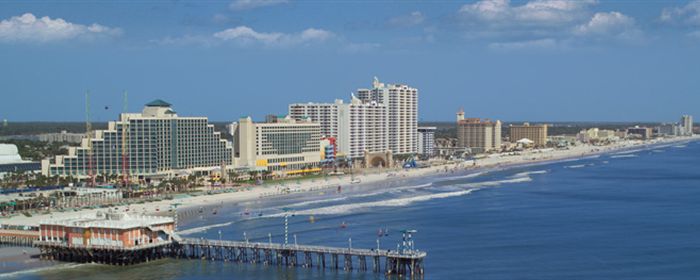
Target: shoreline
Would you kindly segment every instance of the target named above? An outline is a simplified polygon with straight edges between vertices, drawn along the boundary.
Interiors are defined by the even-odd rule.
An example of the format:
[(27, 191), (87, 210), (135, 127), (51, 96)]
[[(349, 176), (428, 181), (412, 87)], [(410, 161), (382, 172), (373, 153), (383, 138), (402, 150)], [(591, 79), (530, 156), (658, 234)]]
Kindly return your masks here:
[[(574, 146), (566, 150), (533, 150), (525, 151), (517, 155), (508, 155), (498, 154), (474, 161), (450, 162), (425, 168), (390, 170), (382, 170), (368, 174), (362, 173), (354, 176), (346, 175), (321, 179), (317, 178), (305, 180), (295, 183), (288, 182), (271, 185), (250, 187), (234, 192), (180, 198), (109, 208), (118, 211), (124, 211), (129, 207), (129, 213), (139, 213), (153, 215), (173, 215), (168, 211), (173, 203), (178, 203), (178, 213), (189, 211), (199, 208), (206, 208), (207, 210), (220, 204), (241, 203), (272, 198), (278, 198), (301, 193), (323, 190), (334, 190), (339, 186), (351, 185), (366, 188), (376, 183), (385, 183), (430, 176), (451, 175), (457, 173), (476, 173), (539, 165), (597, 157), (605, 154), (624, 153), (632, 153), (638, 150), (647, 150), (662, 146), (672, 146), (677, 143), (699, 141), (700, 136), (664, 139), (623, 141), (606, 146), (594, 146), (589, 144)], [(87, 215), (94, 215), (96, 212), (110, 210), (106, 208), (99, 209), (87, 209), (75, 212), (54, 212), (50, 214), (35, 215), (31, 217), (17, 216), (4, 220), (0, 220), (0, 224), (7, 225), (34, 226), (47, 219), (62, 219)], [(353, 184), (351, 177), (359, 178), (362, 182)], [(282, 191), (283, 186), (294, 191)]]

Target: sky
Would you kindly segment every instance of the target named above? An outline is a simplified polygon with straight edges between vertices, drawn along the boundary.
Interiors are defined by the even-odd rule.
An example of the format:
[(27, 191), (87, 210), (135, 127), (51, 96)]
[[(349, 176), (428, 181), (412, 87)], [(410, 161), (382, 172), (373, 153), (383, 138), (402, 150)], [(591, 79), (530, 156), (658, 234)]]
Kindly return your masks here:
[(91, 120), (101, 122), (115, 119), (122, 109), (123, 92), (128, 92), (128, 111), (137, 112), (152, 99), (166, 99), (181, 116), (206, 116), (215, 121), (232, 121), (248, 115), (260, 120), (267, 114), (285, 114), (289, 103), (346, 101), (357, 88), (369, 88), (375, 75), (381, 82), (407, 84), (419, 89), (419, 121), (453, 121), (457, 110), (464, 108), (467, 116), (516, 121), (677, 121), (682, 114), (700, 114), (700, 0), (648, 0), (624, 1), (593, 0), (368, 1), (236, 0), (216, 1), (0, 1), (0, 118), (10, 121), (83, 121), (85, 117), (85, 92), (90, 92)]

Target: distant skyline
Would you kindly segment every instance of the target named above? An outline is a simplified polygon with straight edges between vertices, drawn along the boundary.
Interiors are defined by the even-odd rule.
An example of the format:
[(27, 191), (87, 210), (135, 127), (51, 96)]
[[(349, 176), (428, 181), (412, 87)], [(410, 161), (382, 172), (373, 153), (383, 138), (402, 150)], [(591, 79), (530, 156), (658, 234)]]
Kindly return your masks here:
[(260, 120), (267, 114), (285, 114), (289, 103), (347, 101), (356, 89), (370, 87), (374, 75), (383, 82), (408, 84), (419, 89), (419, 121), (452, 121), (461, 106), (468, 116), (513, 121), (562, 121), (677, 122), (682, 114), (700, 115), (700, 0), (669, 1), (543, 0), (518, 1), (496, 0), (466, 1), (339, 1), (235, 0), (231, 1), (163, 1), (107, 3), (85, 2), (3, 1), (0, 6), (0, 121), (84, 121), (84, 93), (90, 90), (93, 122), (115, 120), (121, 111), (123, 90), (129, 92), (129, 112), (140, 111), (144, 104), (154, 99), (169, 101), (181, 116), (206, 116), (215, 121), (233, 121), (246, 114)]

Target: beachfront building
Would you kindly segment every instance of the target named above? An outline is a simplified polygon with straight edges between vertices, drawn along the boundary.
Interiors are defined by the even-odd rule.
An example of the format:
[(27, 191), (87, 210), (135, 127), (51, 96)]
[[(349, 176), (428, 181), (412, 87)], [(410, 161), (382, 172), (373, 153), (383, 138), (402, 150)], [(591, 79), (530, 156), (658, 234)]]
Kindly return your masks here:
[(361, 100), (366, 103), (376, 102), (385, 106), (387, 122), (385, 130), (387, 134), (388, 148), (394, 155), (407, 154), (415, 154), (418, 150), (418, 89), (402, 84), (389, 84), (381, 83), (375, 76), (371, 89), (357, 89), (357, 97)]
[(282, 117), (263, 123), (254, 123), (250, 117), (243, 117), (237, 124), (230, 126), (236, 128), (233, 132), (234, 140), (234, 159), (236, 167), (251, 170), (263, 169), (272, 172), (290, 175), (321, 171), (319, 166), (326, 147), (321, 147), (321, 140), (320, 125), (307, 119), (298, 121), (289, 117)]
[(435, 131), (438, 129), (435, 127), (418, 127), (418, 154), (423, 155), (430, 157), (435, 155)]
[(40, 162), (34, 162), (23, 160), (19, 154), (19, 151), (16, 145), (12, 144), (4, 144), (0, 143), (0, 179), (10, 173), (17, 172), (36, 172), (40, 171), (41, 167)]
[(533, 146), (538, 147), (542, 147), (546, 146), (547, 142), (547, 135), (548, 137), (547, 128), (548, 128), (546, 124), (535, 125), (531, 125), (527, 122), (522, 125), (510, 125), (509, 128), (510, 142), (516, 142), (523, 139), (527, 139), (533, 142)]
[(172, 217), (158, 216), (150, 216), (135, 214), (98, 212), (91, 215), (65, 219), (53, 219), (40, 222), (39, 242), (66, 247), (94, 247), (107, 246), (121, 248), (136, 248), (171, 243), (174, 232), (175, 222)]
[(289, 115), (293, 118), (298, 120), (308, 118), (320, 124), (322, 137), (335, 137), (338, 148), (338, 155), (354, 159), (363, 158), (368, 153), (384, 153), (389, 151), (395, 154), (415, 154), (418, 148), (417, 112), (418, 104), (418, 90), (406, 85), (381, 83), (375, 78), (372, 89), (357, 89), (357, 95), (352, 94), (350, 102), (345, 103), (341, 100), (337, 100), (333, 103), (298, 103), (289, 105)]
[(658, 135), (665, 136), (680, 136), (684, 135), (684, 128), (675, 123), (664, 123), (657, 127)]
[[(98, 130), (83, 138), (79, 147), (69, 147), (68, 155), (60, 155), (51, 160), (42, 160), (42, 174), (49, 176), (71, 176), (79, 178), (87, 178), (90, 174), (97, 176), (122, 175), (125, 171), (130, 176), (139, 178), (168, 177), (178, 174), (199, 172), (207, 173), (224, 165), (228, 166), (232, 165), (232, 147), (221, 136), (208, 121), (207, 117), (179, 117), (170, 104), (161, 100), (156, 100), (147, 104), (141, 113), (122, 113), (117, 121), (109, 121), (107, 130)], [(122, 156), (123, 138), (126, 144), (126, 161)]]
[(386, 106), (375, 102), (364, 102), (353, 95), (349, 103), (346, 103), (342, 100), (337, 100), (333, 103), (301, 103), (289, 105), (289, 116), (297, 120), (309, 119), (314, 122), (319, 124), (322, 136), (336, 139), (337, 152), (339, 156), (355, 159), (364, 157), (365, 153), (384, 152), (388, 149), (387, 118)]
[(690, 115), (683, 115), (681, 118), (680, 125), (682, 129), (681, 130), (682, 135), (687, 136), (692, 136), (693, 134), (693, 117)]
[(491, 151), (499, 151), (501, 147), (501, 122), (497, 120), (493, 121), (487, 119), (471, 118), (464, 118), (464, 112), (460, 111), (457, 115), (457, 130), (458, 146), (460, 147), (469, 148), (472, 154), (483, 153)]
[(618, 131), (599, 129), (600, 128), (591, 128), (586, 130), (582, 130), (576, 135), (576, 139), (581, 142), (584, 143), (599, 142), (603, 141), (610, 142), (617, 141), (623, 138), (627, 135), (624, 132), (621, 138)]
[(651, 128), (635, 126), (627, 129), (627, 136), (631, 138), (633, 134), (634, 135), (639, 138), (644, 139), (650, 139), (652, 136), (652, 130)]

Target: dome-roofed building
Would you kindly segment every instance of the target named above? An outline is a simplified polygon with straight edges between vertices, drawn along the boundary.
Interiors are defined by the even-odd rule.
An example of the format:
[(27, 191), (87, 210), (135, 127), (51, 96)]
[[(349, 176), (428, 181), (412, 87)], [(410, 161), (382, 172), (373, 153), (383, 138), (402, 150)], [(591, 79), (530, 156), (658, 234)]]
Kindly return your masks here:
[(16, 145), (12, 144), (4, 144), (0, 143), (0, 178), (4, 177), (7, 173), (11, 172), (28, 171), (40, 171), (40, 165), (38, 162), (34, 162), (23, 160), (19, 154), (19, 151)]
[(0, 164), (4, 164), (19, 163), (24, 162), (19, 155), (17, 146), (13, 144), (0, 144)]

